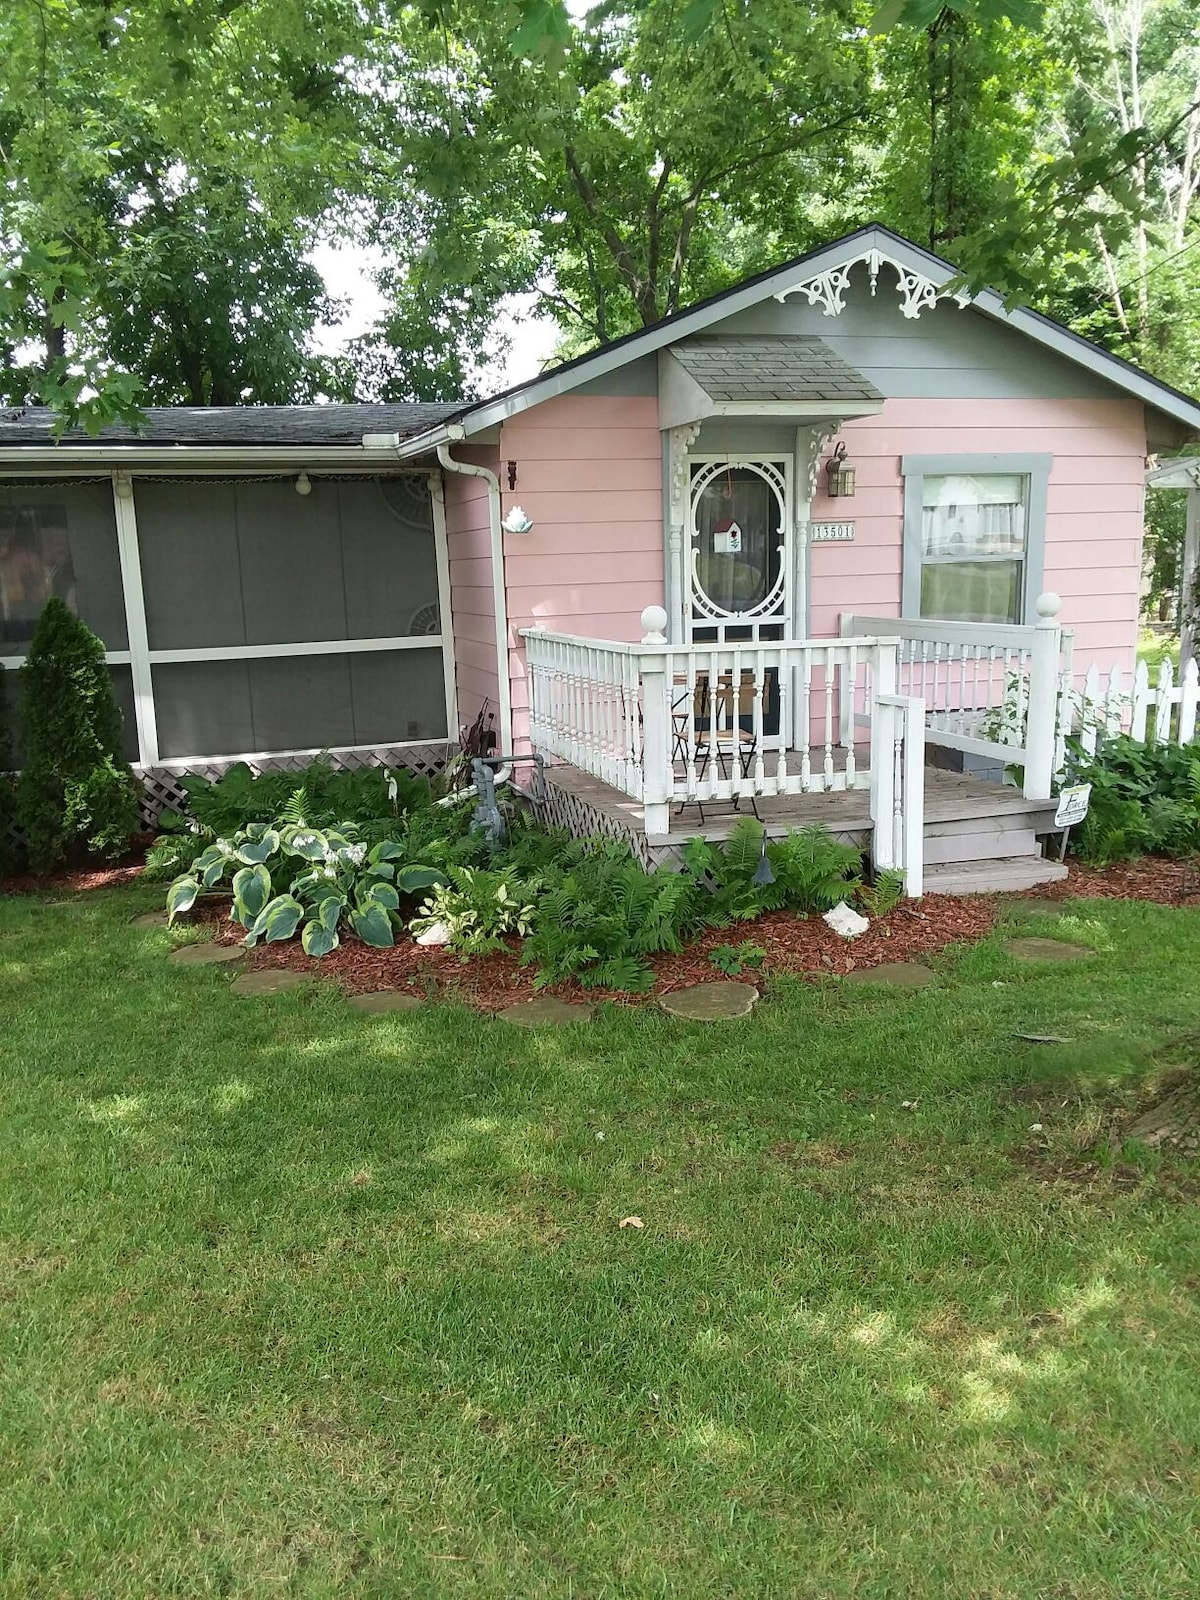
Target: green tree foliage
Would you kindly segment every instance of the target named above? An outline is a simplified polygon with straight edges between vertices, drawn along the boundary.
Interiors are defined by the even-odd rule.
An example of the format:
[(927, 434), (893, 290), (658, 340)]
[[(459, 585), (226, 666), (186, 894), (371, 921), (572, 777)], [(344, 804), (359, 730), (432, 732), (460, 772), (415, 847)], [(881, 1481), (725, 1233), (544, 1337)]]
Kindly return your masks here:
[(0, 8), (0, 166), (0, 383), (10, 403), (31, 397), (91, 426), (113, 413), (134, 415), (140, 399), (290, 399), (311, 389), (320, 377), (305, 349), (308, 335), (324, 304), (321, 286), (303, 259), (327, 212), (356, 182), (355, 113), (368, 88), (362, 73), (352, 82), (351, 63), (364, 58), (370, 25), (351, 0), (20, 0)]
[(17, 792), (17, 816), (32, 867), (40, 872), (86, 858), (111, 859), (123, 853), (138, 827), (137, 792), (132, 775), (122, 756), (122, 726), (101, 641), (57, 597), (46, 603), (22, 670), (22, 770)]

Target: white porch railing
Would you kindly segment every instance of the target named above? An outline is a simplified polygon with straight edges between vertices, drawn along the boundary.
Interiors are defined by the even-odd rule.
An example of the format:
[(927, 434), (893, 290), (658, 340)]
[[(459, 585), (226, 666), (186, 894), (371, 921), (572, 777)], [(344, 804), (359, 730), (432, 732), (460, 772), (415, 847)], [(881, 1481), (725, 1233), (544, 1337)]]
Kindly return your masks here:
[[(921, 870), (923, 707), (918, 699), (896, 694), (896, 642), (871, 637), (678, 647), (664, 639), (665, 612), (650, 606), (642, 616), (647, 635), (639, 645), (593, 640), (535, 629), (523, 631), (530, 687), (531, 740), (539, 753), (561, 759), (642, 801), (647, 835), (667, 834), (671, 806), (862, 788), (870, 789), (877, 865), (902, 867), (919, 887)], [(855, 746), (856, 729), (870, 722), (870, 752)]]
[(1056, 724), (1061, 680), (1071, 669), (1072, 636), (1058, 626), (1059, 597), (1048, 593), (1038, 600), (1039, 622), (1033, 626), (964, 623), (842, 614), (841, 633), (844, 638), (890, 634), (898, 640), (896, 690), (925, 702), (925, 742), (995, 759), (1023, 768), (1025, 797), (1038, 800), (1051, 796), (1056, 765)]

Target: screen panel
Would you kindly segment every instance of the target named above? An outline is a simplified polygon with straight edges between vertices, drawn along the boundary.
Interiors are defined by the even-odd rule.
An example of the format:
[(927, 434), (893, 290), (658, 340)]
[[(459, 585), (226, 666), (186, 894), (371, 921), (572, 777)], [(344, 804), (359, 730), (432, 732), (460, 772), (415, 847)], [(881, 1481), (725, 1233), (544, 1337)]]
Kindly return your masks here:
[(300, 496), (290, 478), (269, 481), (184, 483), (162, 479), (137, 480), (135, 494), (150, 649), (156, 650), (277, 644), (430, 634), (439, 630), (436, 552), (428, 481), (424, 478), (345, 480), (310, 478), (311, 492)]
[(230, 661), (160, 664), (152, 668), (160, 751), (163, 760), (372, 744), (382, 745), (446, 737), (445, 698), (441, 650), (429, 649)]
[(38, 484), (0, 483), (0, 655), (25, 655), (43, 607), (51, 597), (61, 598), (100, 637), (108, 650), (124, 650), (128, 645), (112, 485), (109, 479), (94, 483)]

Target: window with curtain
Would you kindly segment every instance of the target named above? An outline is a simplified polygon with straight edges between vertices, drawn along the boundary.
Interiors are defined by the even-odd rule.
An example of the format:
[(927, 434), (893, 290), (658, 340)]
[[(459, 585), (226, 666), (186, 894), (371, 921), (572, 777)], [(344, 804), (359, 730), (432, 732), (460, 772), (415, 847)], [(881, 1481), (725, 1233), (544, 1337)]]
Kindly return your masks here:
[(921, 529), (920, 616), (928, 618), (968, 622), (1021, 623), (1028, 544), (1029, 479), (1020, 473), (964, 474), (925, 475), (922, 480)]

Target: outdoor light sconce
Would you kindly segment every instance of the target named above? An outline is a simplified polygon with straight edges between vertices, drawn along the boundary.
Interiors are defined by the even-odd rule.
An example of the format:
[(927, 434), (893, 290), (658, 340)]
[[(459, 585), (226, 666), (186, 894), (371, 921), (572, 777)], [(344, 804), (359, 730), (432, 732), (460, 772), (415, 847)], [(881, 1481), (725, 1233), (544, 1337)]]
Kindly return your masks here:
[(517, 485), (517, 462), (511, 459), (507, 461), (507, 484), (510, 491), (515, 490)]
[(827, 493), (829, 498), (842, 498), (855, 496), (856, 469), (846, 462), (846, 447), (844, 441), (839, 440), (826, 465)]
[(311, 494), (312, 490), (312, 484), (306, 471), (302, 470), (298, 475), (294, 485), (296, 493), (301, 496), (307, 496)]
[(501, 523), (502, 529), (511, 534), (525, 534), (532, 530), (534, 524), (519, 505), (514, 505)]

